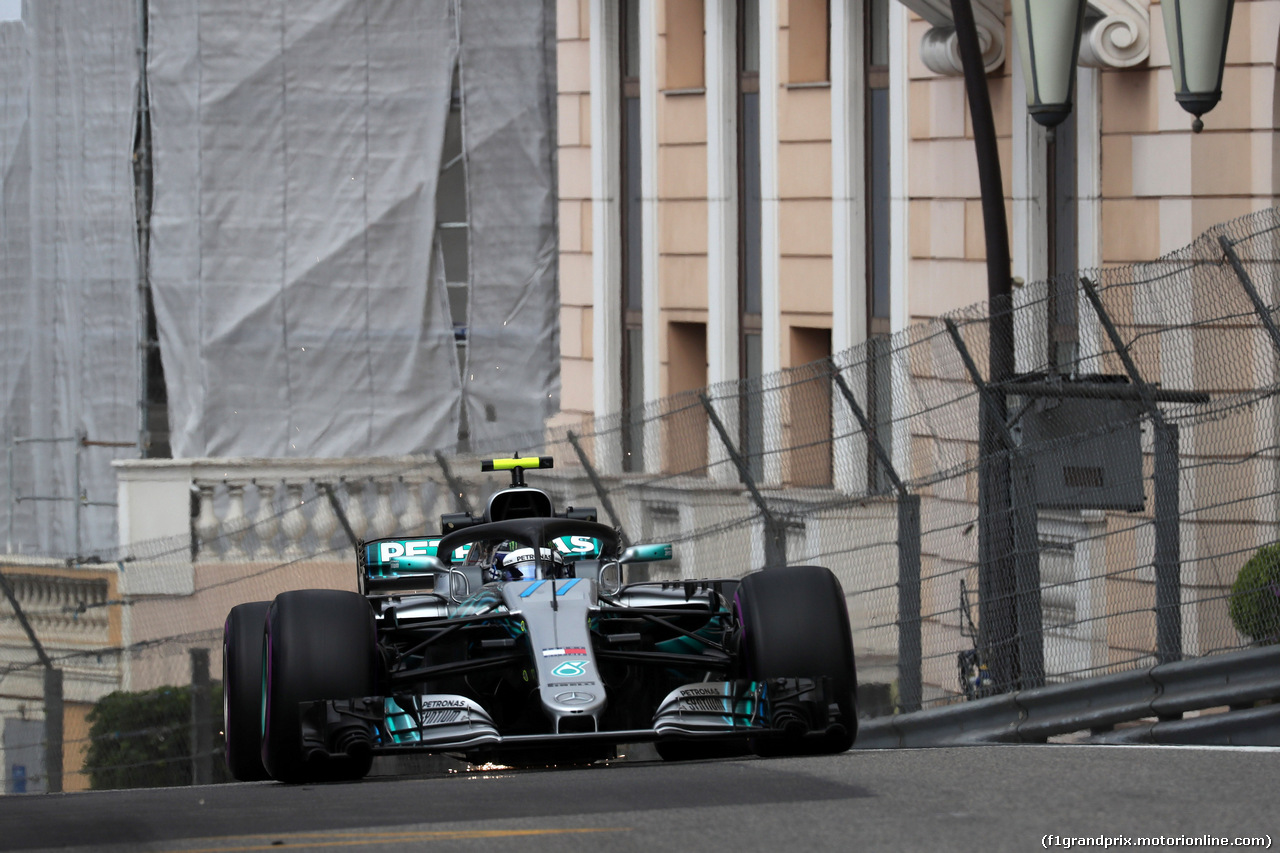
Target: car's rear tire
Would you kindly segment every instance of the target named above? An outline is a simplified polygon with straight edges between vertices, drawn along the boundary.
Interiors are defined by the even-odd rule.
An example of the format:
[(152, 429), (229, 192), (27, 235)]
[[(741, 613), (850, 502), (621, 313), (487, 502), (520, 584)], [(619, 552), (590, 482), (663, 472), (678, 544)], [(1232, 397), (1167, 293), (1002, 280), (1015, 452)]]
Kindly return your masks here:
[(267, 615), (264, 641), (262, 763), (273, 779), (289, 783), (355, 780), (367, 775), (372, 761), (371, 753), (339, 755), (320, 761), (308, 760), (302, 745), (299, 703), (309, 700), (344, 699), (376, 695), (378, 657), (374, 617), (368, 602), (357, 593), (334, 590), (302, 590), (280, 593), (271, 604)]
[(257, 781), (269, 778), (261, 758), (262, 653), (265, 622), (270, 602), (265, 601), (241, 604), (232, 608), (224, 625), (223, 662), (223, 694), (225, 761), (232, 776), (239, 781)]
[(825, 729), (802, 734), (757, 739), (753, 748), (761, 755), (834, 753), (848, 750), (855, 739), (857, 726), (856, 699), (856, 668), (845, 596), (833, 572), (820, 566), (794, 566), (768, 569), (745, 576), (735, 595), (734, 603), (742, 628), (742, 652), (747, 676), (756, 680), (775, 678), (828, 678), (838, 710), (825, 721)]

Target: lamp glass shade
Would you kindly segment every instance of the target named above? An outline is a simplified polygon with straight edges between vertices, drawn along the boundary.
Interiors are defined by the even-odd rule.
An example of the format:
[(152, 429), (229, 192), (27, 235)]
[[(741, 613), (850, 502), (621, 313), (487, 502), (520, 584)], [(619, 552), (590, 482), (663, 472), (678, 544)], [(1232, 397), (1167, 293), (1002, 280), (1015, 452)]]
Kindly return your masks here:
[(1220, 100), (1226, 50), (1234, 0), (1164, 0), (1162, 8), (1174, 83), (1175, 96), (1184, 109), (1198, 117), (1213, 108)]
[(1012, 0), (1013, 20), (1026, 88), (1028, 113), (1041, 124), (1050, 127), (1060, 123), (1070, 113), (1074, 83), (1085, 9), (1085, 0)]

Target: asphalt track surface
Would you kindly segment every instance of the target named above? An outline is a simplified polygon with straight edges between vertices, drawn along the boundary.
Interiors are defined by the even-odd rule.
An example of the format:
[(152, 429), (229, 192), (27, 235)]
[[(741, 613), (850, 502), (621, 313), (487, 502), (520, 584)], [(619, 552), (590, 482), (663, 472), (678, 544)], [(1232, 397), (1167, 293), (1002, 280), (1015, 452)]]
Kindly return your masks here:
[[(299, 786), (260, 783), (166, 789), (0, 797), (0, 850), (201, 851), (347, 850), (364, 851), (633, 851), (984, 850), (1043, 850), (1047, 836), (1121, 839), (1111, 849), (1151, 836), (1202, 838), (1264, 837), (1280, 842), (1280, 749), (1049, 745), (870, 751), (816, 758), (720, 760), (679, 764), (626, 763), (575, 769), (505, 770), (366, 779), (363, 783)], [(1174, 849), (1228, 849), (1215, 843)]]

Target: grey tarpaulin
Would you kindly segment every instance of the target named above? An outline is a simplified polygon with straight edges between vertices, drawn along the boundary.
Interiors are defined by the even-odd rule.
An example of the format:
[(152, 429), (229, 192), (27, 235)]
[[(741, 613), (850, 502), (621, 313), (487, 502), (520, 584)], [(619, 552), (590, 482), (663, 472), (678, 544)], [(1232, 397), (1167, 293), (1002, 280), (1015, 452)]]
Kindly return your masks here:
[[(4, 372), (6, 444), (12, 436), (41, 439), (85, 437), (98, 442), (133, 442), (138, 437), (138, 331), (137, 274), (131, 157), (137, 75), (135, 3), (129, 0), (84, 3), (71, 0), (43, 0), (25, 5), (25, 47), (19, 48), (18, 25), (5, 25), (4, 131), (5, 279)], [(77, 455), (81, 497), (92, 502), (110, 502), (116, 497), (111, 457), (136, 455), (136, 451), (91, 446), (77, 450), (76, 441), (15, 446), (15, 493), (60, 499), (19, 504), (12, 518), (15, 550), (61, 555), (74, 554), (78, 517), (82, 553), (114, 545), (115, 513), (110, 506), (75, 506)], [(26, 72), (10, 80), (15, 50), (26, 54)]]
[(170, 409), (171, 443), (176, 456), (328, 456), (390, 454), (451, 440), (456, 434), (458, 390), (451, 325), (429, 287), (436, 181), (449, 99), (456, 27), (447, 0), (276, 0), (151, 0), (148, 76), (152, 99), (155, 194), (152, 222), (152, 282)]
[(559, 329), (555, 165), (555, 5), (549, 0), (513, 2), (501, 0), (463, 0), (460, 17), (464, 139), (467, 160), (471, 231), (471, 291), (465, 401), (473, 448), (482, 451), (517, 448), (490, 448), (491, 441), (516, 432), (538, 430), (559, 405)]
[[(135, 442), (141, 431), (142, 332), (133, 171), (139, 9), (145, 7), (154, 194), (150, 220), (150, 280), (169, 404), (170, 442), (176, 456), (308, 457), (395, 454), (451, 445), (459, 438), (463, 400), (462, 369), (473, 375), (467, 403), (473, 446), (514, 431), (537, 430), (559, 403), (554, 104), (554, 3), (477, 0), (45, 0), (24, 4), (25, 23), (0, 26), (0, 240), (5, 254), (0, 268), (3, 437)], [(110, 547), (115, 533), (112, 507), (74, 506), (77, 461), (83, 500), (106, 503), (115, 497), (110, 460), (138, 450), (62, 443), (15, 447), (14, 495), (57, 497), (60, 501), (9, 503), (15, 550), (69, 556), (80, 523), (83, 554)], [(467, 366), (458, 364), (436, 233), (436, 188), (454, 70), (461, 63), (470, 250)]]
[[(2, 438), (7, 443), (14, 434), (27, 435), (30, 429), (29, 312), (33, 294), (30, 284), (31, 261), (30, 232), (30, 125), (28, 119), (29, 59), (26, 29), (21, 22), (0, 22), (0, 299), (5, 308), (0, 314), (0, 387), (3, 391), (4, 434)], [(26, 457), (16, 457), (13, 462), (22, 470), (21, 483), (28, 486), (31, 467)], [(21, 526), (25, 529), (33, 525), (32, 504), (21, 517)], [(16, 507), (6, 494), (6, 525)], [(9, 460), (7, 454), (0, 459), (7, 481)]]

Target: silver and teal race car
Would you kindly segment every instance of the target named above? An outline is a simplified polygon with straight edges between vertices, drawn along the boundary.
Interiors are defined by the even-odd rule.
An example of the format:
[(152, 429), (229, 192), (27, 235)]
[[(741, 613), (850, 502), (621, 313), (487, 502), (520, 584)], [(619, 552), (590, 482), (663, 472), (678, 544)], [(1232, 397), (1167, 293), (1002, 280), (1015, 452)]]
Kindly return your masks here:
[(857, 727), (855, 662), (844, 595), (833, 573), (818, 566), (771, 567), (732, 579), (657, 581), (628, 579), (636, 564), (672, 558), (670, 544), (622, 546), (618, 532), (585, 507), (556, 512), (547, 493), (524, 484), (524, 470), (551, 467), (550, 456), (486, 461), (482, 470), (511, 470), (513, 484), (491, 496), (483, 516), (443, 515), (441, 536), (361, 542), (357, 549), (359, 591), (298, 590), (232, 608), (224, 628), (224, 705), (227, 763), (235, 778), (302, 782), (358, 779), (368, 774), (374, 756), (416, 752), (449, 753), (476, 763), (515, 765), (583, 763), (614, 757), (618, 744), (654, 742), (661, 758), (674, 760), (746, 754), (783, 755), (840, 752), (852, 746)]

